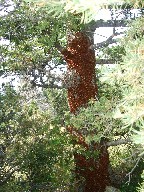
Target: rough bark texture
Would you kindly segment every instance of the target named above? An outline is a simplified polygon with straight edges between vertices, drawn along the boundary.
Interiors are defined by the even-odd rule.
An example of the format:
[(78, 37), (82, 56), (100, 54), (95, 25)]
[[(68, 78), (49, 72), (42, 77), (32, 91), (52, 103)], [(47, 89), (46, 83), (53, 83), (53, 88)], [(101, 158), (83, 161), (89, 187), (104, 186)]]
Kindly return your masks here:
[[(87, 105), (88, 101), (92, 98), (96, 99), (97, 93), (97, 89), (95, 75), (95, 53), (93, 49), (91, 49), (91, 42), (88, 36), (83, 33), (79, 32), (73, 36), (69, 38), (68, 47), (64, 50), (62, 52), (67, 63), (69, 73), (71, 72), (73, 78), (68, 79), (71, 81), (68, 87), (68, 100), (71, 113), (77, 114), (79, 108)], [(100, 151), (100, 155), (96, 160), (93, 158), (86, 159), (83, 155), (79, 154), (75, 154), (76, 172), (77, 178), (82, 177), (85, 179), (85, 183), (83, 191), (86, 192), (104, 192), (107, 185), (109, 185), (109, 175), (108, 171), (109, 159), (107, 148), (103, 143), (99, 144), (92, 146)], [(89, 146), (85, 142), (83, 136), (75, 132), (74, 128), (68, 129), (77, 139), (77, 144), (79, 144), (86, 148), (86, 150), (89, 150)]]

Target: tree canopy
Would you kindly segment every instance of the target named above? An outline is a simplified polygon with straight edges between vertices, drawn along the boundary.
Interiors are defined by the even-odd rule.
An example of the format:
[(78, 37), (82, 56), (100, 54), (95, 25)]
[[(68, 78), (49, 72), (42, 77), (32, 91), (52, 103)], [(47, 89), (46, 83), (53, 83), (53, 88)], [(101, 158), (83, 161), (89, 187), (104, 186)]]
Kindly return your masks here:
[[(2, 82), (0, 96), (0, 190), (8, 192), (31, 191), (79, 191), (84, 179), (77, 180), (74, 175), (75, 165), (74, 156), (75, 152), (84, 156), (88, 159), (92, 158), (97, 159), (101, 150), (93, 149), (94, 143), (101, 143), (104, 138), (105, 144), (108, 149), (110, 160), (109, 172), (110, 172), (111, 185), (120, 189), (120, 191), (137, 191), (142, 192), (144, 188), (143, 176), (144, 164), (143, 160), (144, 150), (144, 79), (143, 70), (144, 55), (143, 0), (102, 1), (99, 3), (96, 1), (42, 1), (38, 0), (34, 1), (20, 1), (18, 0), (11, 2), (4, 0), (0, 2), (0, 11), (5, 11), (0, 17), (0, 24), (1, 28), (0, 33), (1, 42), (0, 47), (0, 77), (2, 81), (10, 76), (20, 79), (20, 84), (11, 82), (7, 83)], [(82, 106), (76, 115), (70, 113), (67, 101), (67, 94), (66, 77), (71, 75), (66, 73), (66, 68), (67, 64), (60, 51), (67, 46), (68, 38), (73, 36), (76, 32), (81, 31), (85, 33), (92, 39), (94, 33), (99, 21), (95, 20), (97, 14), (101, 9), (116, 10), (132, 10), (137, 8), (141, 11), (141, 15), (130, 22), (124, 36), (119, 41), (115, 40), (118, 35), (113, 24), (113, 34), (105, 41), (93, 46), (92, 48), (102, 53), (102, 59), (107, 57), (115, 63), (109, 66), (104, 64), (96, 67), (96, 81), (98, 88), (97, 100), (91, 99), (86, 108)], [(90, 150), (87, 151), (82, 145), (74, 144), (74, 136), (67, 131), (67, 126), (73, 126), (77, 132), (83, 133), (84, 142), (88, 145)], [(96, 64), (98, 59), (96, 56)]]

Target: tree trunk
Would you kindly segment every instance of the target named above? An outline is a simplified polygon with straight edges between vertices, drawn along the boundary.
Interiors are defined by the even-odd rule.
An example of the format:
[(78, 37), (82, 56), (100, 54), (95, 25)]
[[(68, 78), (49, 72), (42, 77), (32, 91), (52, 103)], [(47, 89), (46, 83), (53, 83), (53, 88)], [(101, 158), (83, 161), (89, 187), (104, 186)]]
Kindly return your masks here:
[[(67, 67), (68, 73), (67, 77), (68, 91), (68, 101), (71, 113), (77, 114), (80, 107), (86, 107), (87, 103), (91, 98), (96, 99), (98, 90), (97, 89), (95, 75), (95, 52), (92, 48), (92, 43), (88, 36), (81, 32), (77, 32), (76, 34), (69, 37), (67, 49), (61, 51), (67, 63)], [(75, 170), (77, 178), (81, 177), (85, 179), (83, 192), (104, 192), (107, 185), (109, 185), (109, 175), (108, 171), (109, 159), (107, 148), (102, 141), (101, 144), (94, 144), (93, 148), (96, 150), (99, 150), (100, 154), (97, 159), (91, 158), (87, 159), (87, 158), (80, 154), (74, 154), (75, 161), (76, 165), (76, 170)], [(85, 150), (90, 150), (88, 145), (85, 143), (83, 135), (77, 132), (76, 133), (74, 128), (69, 128), (70, 132), (77, 137), (77, 143), (81, 145), (87, 149)]]

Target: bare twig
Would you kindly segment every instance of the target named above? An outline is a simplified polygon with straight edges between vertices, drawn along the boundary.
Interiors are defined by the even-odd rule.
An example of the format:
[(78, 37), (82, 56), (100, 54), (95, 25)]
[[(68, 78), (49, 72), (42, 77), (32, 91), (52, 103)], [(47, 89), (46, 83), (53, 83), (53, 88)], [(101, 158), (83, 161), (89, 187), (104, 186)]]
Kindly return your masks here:
[(131, 176), (134, 171), (136, 168), (142, 157), (138, 157), (136, 163), (132, 169), (127, 175), (126, 173), (126, 177), (128, 177), (128, 180), (129, 181), (125, 182), (129, 184), (131, 180)]

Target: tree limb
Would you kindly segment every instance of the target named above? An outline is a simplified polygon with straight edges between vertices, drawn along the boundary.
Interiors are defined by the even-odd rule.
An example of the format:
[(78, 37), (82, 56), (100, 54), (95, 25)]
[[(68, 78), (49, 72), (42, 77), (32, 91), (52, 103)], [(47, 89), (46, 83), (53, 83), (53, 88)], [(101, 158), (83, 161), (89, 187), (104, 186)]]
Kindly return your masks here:
[(129, 139), (121, 139), (113, 141), (107, 142), (106, 145), (107, 147), (120, 145), (123, 144), (127, 144), (132, 142), (132, 140), (128, 138)]
[(123, 34), (123, 32), (118, 33), (116, 32), (115, 31), (115, 27), (113, 30), (113, 34), (104, 41), (100, 43), (95, 44), (92, 48), (97, 49), (104, 47), (106, 47), (111, 44), (116, 43), (117, 43), (117, 40), (116, 39), (112, 39), (115, 37), (121, 34)]
[(29, 72), (29, 77), (32, 77), (32, 81), (31, 79), (29, 79), (32, 86), (35, 87), (35, 86), (45, 88), (54, 88), (59, 89), (66, 88), (62, 85), (58, 85), (59, 82), (63, 82), (63, 75), (60, 75), (52, 74), (51, 71), (52, 70), (56, 67), (51, 67), (51, 65), (49, 70), (47, 70), (47, 75), (46, 73), (45, 75), (43, 70), (38, 70), (34, 69), (30, 71)]
[(103, 27), (115, 27), (116, 24), (116, 27), (127, 27), (127, 22), (124, 20), (115, 20), (115, 24), (113, 21), (114, 20), (109, 20), (105, 21), (101, 20), (98, 20), (98, 22), (97, 20), (95, 24), (96, 28)]
[(33, 80), (30, 82), (32, 85), (32, 86), (36, 87), (34, 86), (45, 88), (50, 88), (57, 89), (61, 89), (65, 87), (57, 85), (56, 84), (52, 84), (42, 83), (43, 84), (37, 83)]
[(117, 61), (112, 59), (97, 59), (96, 57), (96, 64), (103, 64), (101, 65), (106, 64), (113, 64), (117, 63)]
[(85, 27), (90, 30), (92, 31), (90, 32), (93, 32), (97, 29), (95, 28), (106, 27), (127, 27), (127, 21), (130, 21), (128, 20), (115, 20), (115, 23), (114, 20), (107, 20), (105, 21), (101, 19), (96, 21), (92, 21), (88, 24), (89, 25)]
[(107, 40), (100, 43), (96, 43), (98, 44), (94, 45), (94, 49), (98, 49), (103, 47), (107, 47), (108, 45), (118, 42), (112, 38), (115, 36), (112, 34)]

